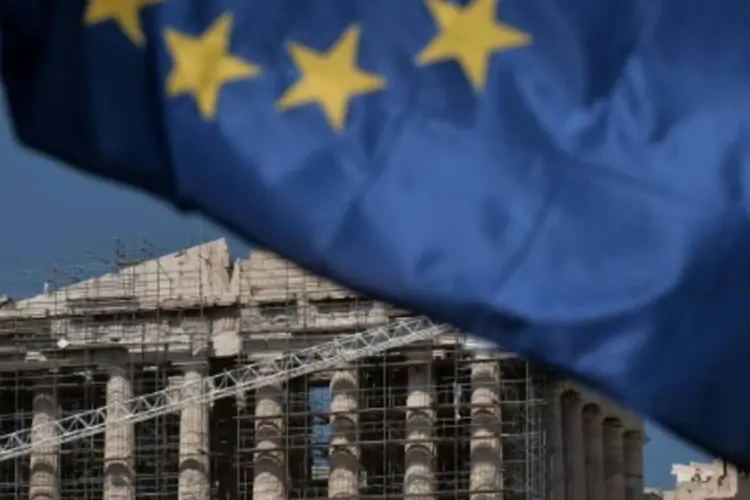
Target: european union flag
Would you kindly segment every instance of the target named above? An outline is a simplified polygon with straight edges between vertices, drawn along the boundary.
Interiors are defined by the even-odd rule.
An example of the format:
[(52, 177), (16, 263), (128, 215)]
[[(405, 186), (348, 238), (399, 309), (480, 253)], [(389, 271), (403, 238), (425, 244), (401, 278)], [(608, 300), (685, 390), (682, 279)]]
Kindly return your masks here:
[(356, 289), (444, 320), (585, 381), (737, 464), (750, 467), (750, 401), (742, 380), (750, 380), (750, 236), (748, 187), (750, 158), (750, 4), (745, 0), (464, 0), (4, 0), (0, 3), (4, 79), (17, 134), (26, 144), (95, 174), (141, 187), (187, 210), (201, 210), (253, 241)]

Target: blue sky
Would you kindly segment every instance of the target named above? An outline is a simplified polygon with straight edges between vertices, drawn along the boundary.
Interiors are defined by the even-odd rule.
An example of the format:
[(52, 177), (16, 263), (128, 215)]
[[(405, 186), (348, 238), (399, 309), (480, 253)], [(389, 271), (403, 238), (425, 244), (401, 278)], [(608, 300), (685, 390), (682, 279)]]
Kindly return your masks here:
[[(197, 217), (184, 217), (168, 207), (138, 193), (88, 178), (51, 161), (21, 150), (12, 138), (4, 107), (0, 112), (0, 212), (3, 218), (0, 251), (0, 294), (13, 295), (14, 290), (24, 290), (44, 282), (49, 270), (55, 264), (94, 262), (98, 259), (114, 261), (117, 238), (121, 239), (125, 248), (139, 247), (142, 239), (148, 240), (156, 253), (173, 250), (201, 240), (227, 235), (221, 230)], [(646, 449), (646, 485), (668, 488), (674, 484), (669, 473), (672, 463), (706, 459), (700, 452), (672, 438), (653, 426), (648, 426), (648, 433), (651, 440)], [(237, 238), (229, 238), (234, 253), (244, 253), (248, 249)]]

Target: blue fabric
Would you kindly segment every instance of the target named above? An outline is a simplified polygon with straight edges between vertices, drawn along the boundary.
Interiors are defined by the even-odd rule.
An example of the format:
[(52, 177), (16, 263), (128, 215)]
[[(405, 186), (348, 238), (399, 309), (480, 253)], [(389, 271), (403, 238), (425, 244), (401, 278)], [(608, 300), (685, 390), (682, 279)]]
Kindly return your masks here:
[(750, 400), (743, 384), (750, 379), (750, 231), (748, 216), (750, 88), (750, 3), (743, 0), (520, 0), (424, 1), (410, 0), (177, 0), (131, 3), (134, 14), (122, 13), (106, 0), (5, 0), (2, 9), (3, 75), (18, 137), (32, 148), (52, 154), (86, 171), (145, 189), (186, 209), (204, 212), (244, 236), (311, 269), (367, 293), (454, 324), (587, 383), (669, 427), (682, 436), (742, 466), (750, 466)]

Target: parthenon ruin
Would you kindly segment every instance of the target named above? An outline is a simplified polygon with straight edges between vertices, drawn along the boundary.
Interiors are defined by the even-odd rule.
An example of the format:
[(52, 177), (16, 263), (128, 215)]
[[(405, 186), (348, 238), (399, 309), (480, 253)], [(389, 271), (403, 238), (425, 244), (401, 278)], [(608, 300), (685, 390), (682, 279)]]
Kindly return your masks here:
[[(49, 281), (39, 295), (24, 300), (4, 300), (0, 313), (0, 434), (32, 427), (28, 452), (0, 451), (0, 498), (11, 500), (267, 500), (303, 499), (642, 500), (644, 425), (635, 415), (576, 385), (459, 332), (444, 332), (427, 342), (406, 345), (375, 356), (358, 357), (302, 376), (271, 377), (253, 390), (239, 390), (230, 397), (212, 398), (212, 377), (256, 361), (296, 351), (363, 330), (386, 326), (410, 313), (361, 296), (308, 273), (271, 254), (255, 250), (248, 258), (232, 261), (224, 239), (148, 260), (117, 262), (104, 274), (74, 282)], [(102, 407), (107, 418), (101, 429), (70, 438), (52, 421)], [(128, 421), (136, 398), (165, 389), (170, 402), (180, 402), (179, 411)]]

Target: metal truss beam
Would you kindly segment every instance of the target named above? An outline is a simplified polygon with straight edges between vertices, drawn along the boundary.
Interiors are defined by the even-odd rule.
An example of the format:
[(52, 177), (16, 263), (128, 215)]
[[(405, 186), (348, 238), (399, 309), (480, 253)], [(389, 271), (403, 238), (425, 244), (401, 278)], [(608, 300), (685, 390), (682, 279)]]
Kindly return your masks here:
[[(424, 317), (402, 319), (388, 325), (353, 334), (342, 335), (333, 340), (266, 360), (260, 361), (174, 388), (170, 388), (130, 399), (127, 403), (131, 413), (122, 417), (107, 419), (107, 406), (75, 414), (44, 425), (49, 433), (49, 425), (54, 426), (55, 435), (40, 440), (32, 427), (0, 436), (0, 462), (31, 453), (34, 447), (46, 445), (58, 445), (92, 436), (104, 432), (108, 426), (122, 424), (133, 424), (178, 411), (194, 403), (207, 403), (261, 387), (337, 366), (343, 363), (379, 354), (391, 349), (422, 341), (429, 341), (449, 331), (448, 325), (436, 324)], [(201, 391), (193, 391), (198, 395), (176, 398), (174, 393), (194, 384), (204, 384)], [(36, 434), (38, 438), (32, 443), (31, 434)]]

